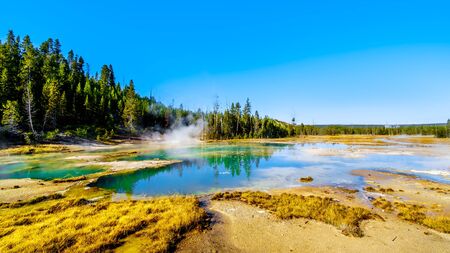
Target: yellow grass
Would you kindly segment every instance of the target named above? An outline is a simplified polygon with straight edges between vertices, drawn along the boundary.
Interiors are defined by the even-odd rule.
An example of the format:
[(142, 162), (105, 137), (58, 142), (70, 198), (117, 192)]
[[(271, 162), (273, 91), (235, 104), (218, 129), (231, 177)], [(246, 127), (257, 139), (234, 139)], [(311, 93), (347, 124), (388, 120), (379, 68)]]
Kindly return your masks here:
[(422, 222), (422, 224), (426, 226), (445, 233), (450, 233), (450, 217), (442, 216), (436, 216), (434, 217), (426, 217)]
[(343, 187), (335, 187), (338, 189), (348, 194), (353, 194), (359, 192), (359, 190), (355, 189), (351, 189)]
[(270, 195), (262, 192), (253, 192), (248, 191), (244, 192), (232, 192), (218, 193), (213, 196), (213, 200), (236, 200), (268, 210), (278, 217), (283, 219), (300, 218), (307, 218), (312, 219), (333, 225), (342, 230), (345, 235), (350, 235), (360, 237), (364, 235), (360, 227), (361, 221), (377, 217), (379, 216), (373, 214), (368, 210), (363, 208), (346, 206), (338, 203), (332, 199), (314, 196), (305, 196), (293, 194)]
[(393, 208), (394, 208), (391, 202), (381, 197), (377, 198), (372, 201), (372, 204), (376, 207), (390, 212), (394, 210)]
[(423, 225), (441, 232), (450, 233), (450, 217), (447, 216), (431, 215), (429, 210), (424, 206), (415, 204), (398, 202), (397, 201), (393, 203), (392, 202), (381, 197), (379, 197), (373, 200), (372, 199), (372, 204), (376, 207), (380, 208), (389, 212), (396, 212), (398, 217), (403, 220)]
[(392, 193), (395, 191), (391, 188), (383, 188), (381, 187), (375, 188), (371, 186), (366, 186), (368, 187), (364, 187), (364, 190), (370, 192), (375, 192), (388, 193)]
[(59, 179), (55, 179), (51, 181), (54, 183), (58, 183), (73, 182), (82, 181), (87, 179), (87, 177), (85, 176), (79, 176), (77, 177), (65, 178)]
[(82, 198), (67, 197), (62, 199), (50, 197), (27, 202), (23, 204), (0, 207), (0, 252), (99, 252), (116, 248), (127, 242), (129, 236), (140, 237), (139, 249), (143, 252), (165, 252), (171, 249), (176, 241), (180, 239), (183, 233), (199, 224), (205, 215), (203, 209), (199, 208), (197, 199), (193, 197), (162, 197), (149, 200), (112, 202), (106, 199), (96, 202)]
[(409, 136), (405, 138), (400, 139), (402, 140), (400, 141), (405, 142), (416, 144), (450, 144), (450, 139), (448, 138), (438, 138), (431, 136)]
[(0, 150), (0, 156), (3, 155), (12, 155), (31, 154), (49, 153), (58, 152), (66, 152), (73, 151), (71, 150), (73, 149), (66, 145), (60, 145), (49, 144), (45, 145), (24, 145)]
[(119, 158), (126, 157), (139, 154), (137, 153), (139, 152), (134, 150), (132, 151), (126, 151), (113, 153), (109, 153), (104, 155), (103, 156), (101, 160), (106, 162), (117, 161)]

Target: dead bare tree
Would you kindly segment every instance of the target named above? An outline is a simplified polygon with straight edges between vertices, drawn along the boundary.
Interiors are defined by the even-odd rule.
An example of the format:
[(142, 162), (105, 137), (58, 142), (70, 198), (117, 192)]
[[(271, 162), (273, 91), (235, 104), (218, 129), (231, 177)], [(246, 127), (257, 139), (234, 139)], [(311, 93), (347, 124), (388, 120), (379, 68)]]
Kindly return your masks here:
[(27, 113), (28, 121), (30, 128), (34, 136), (36, 136), (36, 134), (33, 123), (33, 116), (34, 112), (33, 107), (33, 95), (31, 91), (30, 72), (29, 70), (28, 81), (28, 82), (26, 86), (25, 87), (25, 98), (24, 96), (25, 102), (24, 100), (25, 104)]

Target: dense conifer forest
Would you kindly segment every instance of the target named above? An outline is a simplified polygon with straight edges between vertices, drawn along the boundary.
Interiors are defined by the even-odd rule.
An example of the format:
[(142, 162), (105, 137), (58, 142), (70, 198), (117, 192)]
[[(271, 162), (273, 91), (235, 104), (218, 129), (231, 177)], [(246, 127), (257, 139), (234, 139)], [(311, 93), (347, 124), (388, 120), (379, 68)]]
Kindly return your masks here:
[(214, 139), (253, 138), (274, 138), (307, 135), (366, 134), (393, 135), (398, 134), (428, 134), (443, 137), (449, 136), (449, 124), (436, 126), (405, 126), (394, 128), (389, 128), (382, 126), (355, 127), (341, 126), (316, 126), (297, 124), (294, 118), (288, 123), (259, 115), (258, 111), (252, 111), (249, 98), (242, 107), (238, 101), (229, 107), (219, 111), (219, 103), (214, 104), (212, 112), (184, 110), (182, 105), (177, 107), (156, 101), (154, 97), (148, 97), (137, 95), (132, 79), (127, 83), (117, 83), (112, 65), (102, 65), (100, 73), (90, 73), (89, 66), (82, 57), (71, 51), (64, 57), (59, 39), (48, 39), (38, 47), (34, 46), (29, 36), (21, 38), (10, 30), (5, 41), (0, 41), (0, 138), (29, 143), (54, 140), (61, 136), (103, 139), (107, 139), (117, 136), (131, 136), (153, 131), (163, 132), (175, 126), (194, 124), (200, 120), (204, 122), (203, 138)]
[(6, 41), (0, 43), (0, 115), (3, 135), (19, 137), (23, 136), (28, 141), (43, 139), (50, 139), (55, 135), (63, 132), (67, 134), (88, 138), (94, 137), (107, 138), (117, 134), (134, 134), (146, 128), (153, 130), (160, 130), (167, 129), (178, 121), (184, 124), (189, 124), (201, 117), (202, 112), (192, 112), (157, 102), (153, 97), (143, 97), (136, 93), (133, 81), (123, 84), (116, 82), (113, 66), (109, 65), (102, 65), (100, 73), (90, 74), (89, 67), (82, 57), (70, 50), (65, 57), (61, 51), (61, 45), (58, 39), (48, 39), (37, 48), (33, 45), (29, 36), (22, 38), (16, 37), (13, 32), (9, 31)]

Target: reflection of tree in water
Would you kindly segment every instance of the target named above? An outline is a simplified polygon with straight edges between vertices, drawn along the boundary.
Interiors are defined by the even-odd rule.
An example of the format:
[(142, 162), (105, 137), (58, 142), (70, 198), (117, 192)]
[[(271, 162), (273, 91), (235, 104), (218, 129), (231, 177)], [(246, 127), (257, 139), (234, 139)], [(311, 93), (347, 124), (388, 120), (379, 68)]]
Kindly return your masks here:
[(183, 169), (187, 167), (192, 167), (196, 166), (200, 168), (202, 164), (206, 165), (206, 162), (202, 159), (195, 159), (189, 160), (159, 168), (154, 168), (144, 169), (122, 174), (104, 176), (99, 178), (95, 184), (94, 182), (94, 186), (99, 187), (110, 189), (113, 189), (118, 192), (123, 192), (128, 194), (132, 194), (136, 183), (141, 180), (148, 180), (153, 177), (161, 173), (176, 170), (179, 172), (179, 176), (182, 177), (183, 173)]
[(260, 159), (263, 158), (267, 160), (270, 158), (276, 149), (276, 148), (269, 146), (259, 145), (255, 147), (251, 146), (234, 146), (230, 149), (225, 152), (220, 152), (208, 153), (204, 156), (209, 166), (215, 169), (217, 176), (219, 167), (222, 166), (228, 171), (230, 172), (232, 176), (240, 176), (243, 169), (247, 177), (250, 177), (252, 167), (253, 163), (257, 169), (260, 163)]
[(171, 166), (167, 166), (159, 169), (146, 169), (138, 170), (133, 172), (114, 175), (109, 175), (100, 177), (94, 185), (95, 186), (109, 189), (113, 189), (118, 192), (123, 192), (129, 194), (133, 193), (134, 188), (136, 183), (140, 180), (147, 179), (147, 180), (156, 175), (163, 172), (172, 170)]
[[(128, 194), (132, 194), (136, 183), (141, 180), (147, 180), (161, 173), (173, 170), (178, 170), (179, 177), (183, 176), (183, 169), (188, 168), (193, 168), (202, 169), (206, 167), (213, 168), (215, 177), (219, 177), (219, 168), (223, 166), (226, 171), (230, 172), (232, 176), (240, 176), (243, 169), (246, 176), (250, 178), (251, 170), (253, 165), (258, 169), (261, 159), (269, 160), (275, 151), (286, 148), (286, 144), (280, 145), (266, 145), (233, 145), (218, 147), (208, 148), (197, 150), (199, 155), (195, 158), (184, 159), (183, 162), (156, 169), (147, 169), (139, 170), (125, 174), (111, 175), (100, 177), (95, 184), (95, 186), (111, 189), (114, 189), (119, 192), (124, 192)], [(167, 155), (164, 150), (152, 155), (159, 157)], [(141, 160), (143, 157), (139, 157)]]

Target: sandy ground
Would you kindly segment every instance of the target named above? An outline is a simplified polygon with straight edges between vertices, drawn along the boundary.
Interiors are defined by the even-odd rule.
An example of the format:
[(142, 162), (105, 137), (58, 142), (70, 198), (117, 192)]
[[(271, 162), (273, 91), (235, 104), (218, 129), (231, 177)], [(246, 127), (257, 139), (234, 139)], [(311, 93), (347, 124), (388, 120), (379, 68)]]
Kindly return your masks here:
[(84, 163), (81, 163), (78, 165), (83, 166), (102, 166), (106, 167), (107, 170), (114, 172), (126, 171), (142, 169), (147, 168), (155, 168), (164, 166), (179, 162), (180, 161), (174, 160), (145, 160), (143, 161), (124, 161), (102, 162), (98, 162), (96, 161)]
[(367, 185), (375, 187), (390, 188), (395, 191), (390, 193), (369, 192), (365, 192), (366, 196), (377, 197), (381, 196), (391, 201), (399, 200), (408, 202), (409, 203), (425, 205), (427, 207), (441, 214), (450, 215), (450, 185), (435, 182), (418, 178), (410, 175), (366, 170), (356, 170), (351, 173), (356, 175), (363, 176)]
[(104, 157), (101, 155), (79, 155), (75, 156), (70, 156), (63, 159), (67, 160), (96, 160), (101, 159)]
[(212, 201), (210, 208), (218, 217), (217, 222), (211, 229), (203, 233), (197, 231), (192, 233), (178, 245), (177, 252), (450, 252), (450, 235), (437, 232), (424, 227), (392, 219), (384, 221), (368, 221), (362, 224), (365, 236), (361, 238), (357, 238), (345, 236), (336, 228), (330, 225), (306, 219), (280, 220), (275, 218), (264, 210), (234, 201)]
[[(359, 170), (352, 173), (365, 177), (367, 184), (376, 187), (391, 188), (395, 191), (391, 193), (351, 192), (343, 188), (327, 187), (307, 187), (273, 190), (269, 193), (276, 194), (286, 192), (307, 195), (313, 195), (331, 197), (346, 205), (365, 207), (382, 216), (385, 221), (375, 220), (364, 221), (361, 225), (365, 237), (359, 238), (345, 236), (336, 227), (312, 220), (304, 219), (280, 220), (266, 211), (237, 201), (213, 201), (208, 204), (208, 210), (213, 216), (213, 224), (209, 230), (192, 232), (178, 245), (177, 252), (450, 252), (450, 234), (445, 234), (423, 226), (400, 220), (394, 214), (386, 213), (370, 205), (369, 197), (376, 197), (381, 196), (387, 199), (422, 204), (433, 209), (435, 213), (447, 215), (450, 207), (450, 193), (442, 193), (448, 190), (450, 186), (416, 178), (412, 176), (365, 170)], [(429, 188), (440, 188), (441, 192), (436, 191)]]
[(60, 183), (54, 183), (50, 181), (37, 180), (31, 179), (5, 179), (0, 181), (0, 203), (8, 203), (18, 201), (26, 200), (35, 197), (64, 191), (78, 182)]

